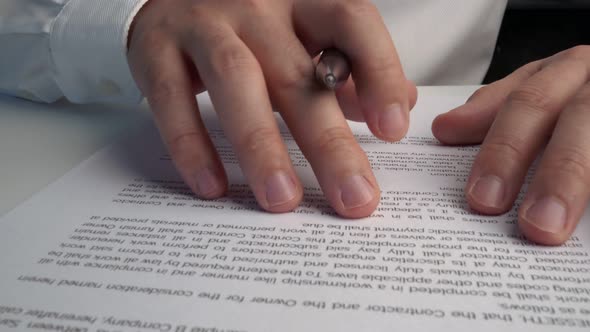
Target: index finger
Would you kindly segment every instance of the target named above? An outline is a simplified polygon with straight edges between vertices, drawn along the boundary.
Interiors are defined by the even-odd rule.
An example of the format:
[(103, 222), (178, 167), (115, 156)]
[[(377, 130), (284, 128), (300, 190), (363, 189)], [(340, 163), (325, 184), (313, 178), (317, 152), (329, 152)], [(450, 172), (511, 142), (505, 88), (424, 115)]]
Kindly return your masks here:
[(409, 100), (408, 83), (391, 37), (376, 7), (367, 0), (318, 2), (314, 0), (296, 2), (294, 10), (294, 23), (301, 39), (312, 53), (330, 47), (337, 48), (348, 56), (352, 66), (352, 72), (360, 105), (369, 128), (378, 137), (385, 140), (394, 141), (404, 137), (409, 127)]

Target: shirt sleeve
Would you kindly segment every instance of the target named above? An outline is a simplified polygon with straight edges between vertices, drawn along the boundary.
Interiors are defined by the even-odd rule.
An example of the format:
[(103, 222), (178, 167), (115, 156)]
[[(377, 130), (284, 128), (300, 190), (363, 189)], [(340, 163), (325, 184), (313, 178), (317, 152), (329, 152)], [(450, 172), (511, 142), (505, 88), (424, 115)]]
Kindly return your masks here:
[(132, 77), (127, 63), (126, 50), (127, 33), (132, 20), (140, 9), (148, 0), (1, 0), (0, 5), (0, 83), (0, 93), (12, 95), (37, 101), (52, 102), (65, 96), (68, 100), (78, 103), (102, 102), (107, 103), (135, 103), (141, 100), (141, 95)]

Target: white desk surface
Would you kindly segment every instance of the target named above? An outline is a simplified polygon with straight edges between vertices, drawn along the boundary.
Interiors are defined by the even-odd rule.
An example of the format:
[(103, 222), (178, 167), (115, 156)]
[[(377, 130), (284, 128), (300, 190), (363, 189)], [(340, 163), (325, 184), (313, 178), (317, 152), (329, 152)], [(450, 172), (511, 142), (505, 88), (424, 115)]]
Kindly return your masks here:
[[(32, 195), (66, 173), (75, 166), (105, 145), (114, 141), (124, 133), (146, 124), (151, 118), (145, 104), (134, 106), (74, 105), (63, 102), (48, 105), (35, 103), (0, 95), (0, 216), (12, 209)], [(461, 87), (423, 87), (418, 90), (420, 94), (468, 95), (476, 88), (470, 85)]]

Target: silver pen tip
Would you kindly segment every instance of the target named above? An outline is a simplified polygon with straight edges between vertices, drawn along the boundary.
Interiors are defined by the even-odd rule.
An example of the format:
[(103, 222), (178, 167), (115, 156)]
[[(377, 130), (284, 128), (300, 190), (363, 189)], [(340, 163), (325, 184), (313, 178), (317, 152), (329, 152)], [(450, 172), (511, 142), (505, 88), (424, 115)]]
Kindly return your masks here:
[(335, 88), (335, 87), (337, 83), (337, 79), (334, 74), (330, 74), (332, 73), (328, 74), (324, 77), (324, 81), (327, 87), (332, 89)]

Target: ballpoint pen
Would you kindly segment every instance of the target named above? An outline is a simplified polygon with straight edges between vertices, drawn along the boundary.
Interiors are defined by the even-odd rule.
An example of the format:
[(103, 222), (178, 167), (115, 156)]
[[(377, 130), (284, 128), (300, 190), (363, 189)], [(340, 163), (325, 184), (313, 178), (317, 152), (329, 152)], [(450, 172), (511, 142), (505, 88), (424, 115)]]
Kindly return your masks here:
[(351, 72), (351, 67), (348, 59), (342, 52), (334, 48), (330, 48), (323, 51), (317, 64), (315, 72), (316, 78), (320, 84), (331, 90), (337, 89), (347, 81)]

